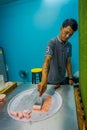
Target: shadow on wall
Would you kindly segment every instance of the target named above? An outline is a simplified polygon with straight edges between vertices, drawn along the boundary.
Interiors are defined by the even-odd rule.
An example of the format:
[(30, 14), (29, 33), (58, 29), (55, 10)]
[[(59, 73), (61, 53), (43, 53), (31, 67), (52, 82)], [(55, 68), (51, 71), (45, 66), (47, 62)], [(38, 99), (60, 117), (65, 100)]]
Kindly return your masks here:
[(29, 76), (28, 72), (27, 72), (24, 70), (20, 70), (19, 73), (20, 78), (24, 81), (22, 82), (29, 82)]

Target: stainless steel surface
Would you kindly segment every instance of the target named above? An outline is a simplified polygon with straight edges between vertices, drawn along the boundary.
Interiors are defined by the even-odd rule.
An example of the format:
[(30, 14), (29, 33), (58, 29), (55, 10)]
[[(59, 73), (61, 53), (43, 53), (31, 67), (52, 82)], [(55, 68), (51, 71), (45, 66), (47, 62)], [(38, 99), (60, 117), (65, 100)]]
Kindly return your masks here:
[[(63, 104), (60, 110), (53, 116), (47, 119), (36, 123), (30, 124), (18, 121), (15, 120), (10, 117), (7, 112), (7, 105), (11, 98), (12, 100), (13, 96), (14, 96), (20, 92), (28, 89), (31, 88), (31, 85), (27, 84), (22, 84), (24, 85), (19, 85), (19, 87), (18, 87), (11, 93), (7, 96), (7, 99), (5, 104), (0, 104), (0, 130), (37, 130), (35, 129), (42, 130), (78, 130), (77, 118), (76, 113), (75, 101), (74, 97), (74, 93), (73, 86), (62, 86), (56, 90), (60, 93), (60, 96), (61, 94), (63, 100)], [(48, 87), (50, 87), (53, 85), (48, 85)]]

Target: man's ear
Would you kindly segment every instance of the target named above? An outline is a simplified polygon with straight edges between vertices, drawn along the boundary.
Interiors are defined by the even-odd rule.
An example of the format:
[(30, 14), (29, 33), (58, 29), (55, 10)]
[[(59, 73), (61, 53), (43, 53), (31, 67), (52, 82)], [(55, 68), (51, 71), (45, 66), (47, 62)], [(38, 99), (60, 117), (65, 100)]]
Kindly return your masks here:
[(63, 27), (61, 25), (60, 31), (62, 31)]

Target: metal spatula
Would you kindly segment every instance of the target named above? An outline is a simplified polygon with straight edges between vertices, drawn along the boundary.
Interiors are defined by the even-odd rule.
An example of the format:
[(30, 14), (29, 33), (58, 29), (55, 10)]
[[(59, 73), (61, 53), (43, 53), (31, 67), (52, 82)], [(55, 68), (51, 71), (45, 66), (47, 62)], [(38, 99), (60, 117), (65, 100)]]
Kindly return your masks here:
[(21, 111), (26, 110), (27, 109), (32, 110), (34, 104), (37, 105), (41, 106), (42, 104), (42, 97), (39, 96), (39, 91), (38, 93), (37, 87), (35, 87), (30, 95), (27, 95), (24, 97), (23, 98), (19, 105), (20, 106), (21, 105), (22, 106)]

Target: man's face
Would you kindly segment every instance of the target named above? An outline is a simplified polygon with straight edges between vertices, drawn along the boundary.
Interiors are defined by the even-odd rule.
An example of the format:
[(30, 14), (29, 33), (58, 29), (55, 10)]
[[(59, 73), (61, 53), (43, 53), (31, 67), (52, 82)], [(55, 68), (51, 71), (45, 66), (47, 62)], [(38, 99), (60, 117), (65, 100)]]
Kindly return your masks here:
[(60, 35), (59, 36), (62, 41), (65, 42), (71, 37), (74, 32), (72, 28), (69, 26), (65, 27), (61, 27)]

